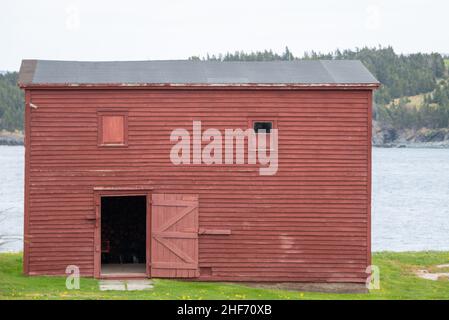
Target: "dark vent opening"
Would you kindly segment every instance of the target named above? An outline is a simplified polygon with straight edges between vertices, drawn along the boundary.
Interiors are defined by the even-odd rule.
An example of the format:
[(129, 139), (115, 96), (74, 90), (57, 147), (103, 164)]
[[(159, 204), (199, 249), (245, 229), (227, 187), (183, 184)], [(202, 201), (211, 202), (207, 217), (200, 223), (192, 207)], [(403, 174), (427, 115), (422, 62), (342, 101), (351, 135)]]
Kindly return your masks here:
[(272, 129), (273, 125), (273, 123), (271, 122), (254, 122), (254, 131), (257, 133), (270, 133)]

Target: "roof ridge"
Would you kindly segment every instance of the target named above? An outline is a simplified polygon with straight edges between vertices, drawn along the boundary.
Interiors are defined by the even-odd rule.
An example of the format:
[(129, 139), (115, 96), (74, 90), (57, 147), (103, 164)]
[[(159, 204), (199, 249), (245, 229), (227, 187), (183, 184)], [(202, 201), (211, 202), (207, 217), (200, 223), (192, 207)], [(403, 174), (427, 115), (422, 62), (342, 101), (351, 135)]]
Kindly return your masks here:
[[(322, 66), (326, 71), (331, 78), (332, 78), (334, 82), (336, 81), (335, 77), (333, 75), (327, 67), (327, 65), (326, 65), (324, 60), (319, 60), (321, 65), (322, 65)], [(329, 61), (328, 59), (327, 61)]]

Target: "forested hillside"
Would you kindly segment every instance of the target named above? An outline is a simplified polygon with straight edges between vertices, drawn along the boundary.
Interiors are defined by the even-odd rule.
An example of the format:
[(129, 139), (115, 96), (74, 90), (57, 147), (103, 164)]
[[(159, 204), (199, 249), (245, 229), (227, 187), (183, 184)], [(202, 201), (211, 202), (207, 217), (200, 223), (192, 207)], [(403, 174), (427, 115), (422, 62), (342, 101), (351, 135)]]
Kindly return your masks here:
[[(294, 56), (287, 47), (281, 55), (272, 51), (250, 52), (252, 53), (238, 52), (215, 55), (208, 55), (204, 57), (190, 57), (194, 59), (222, 61), (259, 61), (309, 59), (354, 59), (361, 60), (364, 64), (383, 85), (375, 94), (375, 105), (373, 114), (375, 143), (383, 145), (398, 140), (414, 142), (428, 142), (436, 139), (449, 140), (449, 86), (448, 71), (443, 58), (439, 53), (425, 54), (419, 53), (407, 55), (396, 54), (391, 47), (381, 48), (365, 48), (354, 50), (337, 51), (330, 53), (309, 52), (299, 57)], [(408, 97), (422, 95), (422, 101), (418, 104), (411, 104)]]
[[(419, 53), (407, 55), (396, 54), (392, 47), (366, 48), (354, 50), (337, 51), (330, 53), (309, 52), (301, 56), (295, 56), (287, 47), (283, 53), (276, 53), (270, 50), (255, 52), (239, 52), (188, 58), (192, 60), (236, 61), (261, 61), (307, 59), (356, 59), (361, 60), (383, 85), (375, 94), (375, 100), (374, 117), (376, 130), (382, 135), (389, 133), (380, 138), (380, 144), (398, 139), (405, 131), (413, 140), (413, 132), (425, 130), (425, 134), (430, 137), (435, 134), (432, 130), (444, 129), (447, 134), (436, 133), (443, 139), (449, 140), (449, 82), (448, 71), (442, 56), (438, 53), (426, 54)], [(23, 129), (23, 94), (17, 86), (17, 71), (0, 75), (0, 129), (11, 131)]]
[[(242, 52), (229, 53), (216, 55), (208, 55), (200, 60), (237, 61), (262, 61), (283, 60), (306, 59), (350, 59), (361, 60), (365, 65), (383, 85), (381, 89), (376, 92), (376, 102), (383, 104), (389, 103), (392, 99), (407, 96), (430, 92), (436, 88), (436, 79), (444, 77), (446, 70), (443, 57), (439, 53), (427, 54), (423, 54), (399, 55), (394, 52), (393, 48), (389, 47), (385, 48), (365, 48), (353, 51), (351, 50), (337, 51), (325, 54), (313, 52), (307, 53), (300, 57), (295, 57), (287, 47), (283, 54), (278, 54), (271, 51), (255, 52), (248, 53)], [(198, 57), (192, 57), (189, 59), (201, 59)]]
[(10, 73), (0, 74), (0, 130), (9, 130), (7, 131), (22, 130), (23, 128), (23, 115), (24, 103), (23, 92), (18, 88), (17, 83), (18, 74), (19, 73), (15, 72)]

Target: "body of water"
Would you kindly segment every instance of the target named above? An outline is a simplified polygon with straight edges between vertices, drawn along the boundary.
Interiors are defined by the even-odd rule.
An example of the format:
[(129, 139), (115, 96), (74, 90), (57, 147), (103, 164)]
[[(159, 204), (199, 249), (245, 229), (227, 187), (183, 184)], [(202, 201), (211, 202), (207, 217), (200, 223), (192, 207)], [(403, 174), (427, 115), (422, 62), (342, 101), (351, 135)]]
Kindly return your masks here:
[(22, 250), (23, 244), (23, 214), (24, 202), (23, 198), (24, 192), (24, 146), (4, 146), (0, 145), (0, 251), (15, 251)]
[[(395, 251), (428, 250), (449, 250), (449, 149), (392, 149), (373, 148), (372, 222), (372, 251), (390, 250)], [(23, 218), (23, 177), (24, 151), (23, 147), (0, 146), (0, 251), (15, 251), (22, 250)]]
[(372, 247), (374, 251), (385, 250), (399, 251), (440, 250), (449, 250), (449, 149), (411, 148), (374, 148), (372, 162)]

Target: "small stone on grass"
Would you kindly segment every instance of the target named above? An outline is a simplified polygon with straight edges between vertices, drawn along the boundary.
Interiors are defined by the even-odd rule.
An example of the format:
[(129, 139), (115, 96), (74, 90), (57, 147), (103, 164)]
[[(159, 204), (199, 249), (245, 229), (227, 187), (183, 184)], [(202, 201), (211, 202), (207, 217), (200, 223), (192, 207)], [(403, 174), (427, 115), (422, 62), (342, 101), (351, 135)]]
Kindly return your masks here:
[(100, 291), (136, 291), (153, 289), (153, 284), (151, 280), (100, 280), (99, 285)]
[(144, 290), (153, 289), (152, 281), (150, 280), (128, 280), (127, 283), (127, 289), (128, 291), (139, 290)]

